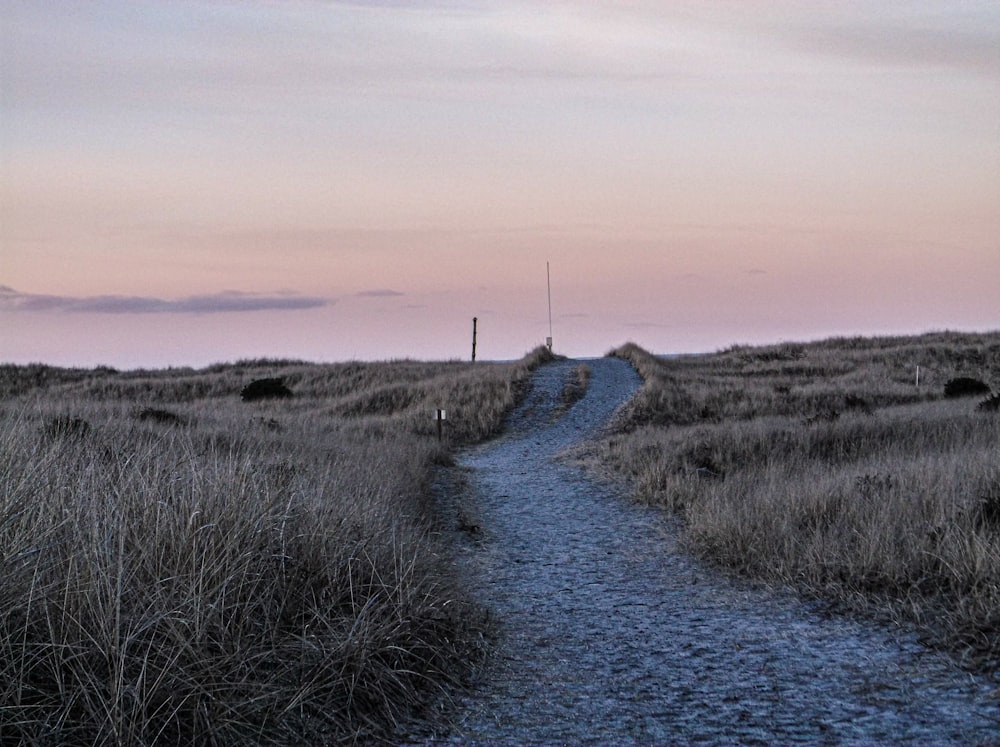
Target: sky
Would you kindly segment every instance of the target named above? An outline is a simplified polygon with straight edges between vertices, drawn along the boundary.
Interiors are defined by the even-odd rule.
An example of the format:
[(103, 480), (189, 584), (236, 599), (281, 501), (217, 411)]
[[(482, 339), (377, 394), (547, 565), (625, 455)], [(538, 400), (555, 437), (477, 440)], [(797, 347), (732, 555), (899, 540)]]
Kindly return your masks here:
[(129, 368), (200, 365), (261, 357), (318, 361), (468, 358), (477, 317), (479, 359), (516, 359), (549, 336), (549, 268), (554, 349), (570, 356), (598, 356), (629, 340), (658, 353), (706, 352), (730, 346), (843, 336), (1000, 329), (1000, 5), (993, 0), (740, 0), (372, 1), (0, 0), (0, 362)]

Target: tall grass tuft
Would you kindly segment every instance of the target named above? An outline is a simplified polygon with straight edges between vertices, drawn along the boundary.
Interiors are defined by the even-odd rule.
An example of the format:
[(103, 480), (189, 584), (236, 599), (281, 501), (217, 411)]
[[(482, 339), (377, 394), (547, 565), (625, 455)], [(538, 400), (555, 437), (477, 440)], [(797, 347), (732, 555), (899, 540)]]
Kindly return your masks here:
[[(62, 373), (12, 370), (0, 411), (0, 732), (5, 744), (175, 744), (320, 743), (387, 738), (393, 728), (464, 677), (481, 655), (482, 612), (468, 601), (434, 530), (438, 520), (428, 493), (431, 471), (452, 446), (494, 433), (544, 352), (536, 351), (516, 364), (417, 363), (311, 365), (297, 362), (248, 362), (198, 371)], [(281, 377), (295, 389), (295, 399), (240, 402), (240, 390), (252, 379)], [(355, 404), (398, 388), (411, 394), (369, 415)], [(435, 407), (449, 407), (449, 439), (438, 444), (429, 412)]]
[(646, 382), (624, 418), (622, 432), (605, 442), (605, 456), (633, 479), (637, 494), (645, 501), (668, 507), (684, 517), (691, 549), (708, 559), (752, 576), (790, 584), (839, 603), (891, 612), (920, 626), (932, 640), (960, 652), (969, 664), (995, 670), (1000, 664), (1000, 540), (1000, 419), (978, 410), (976, 400), (947, 398), (943, 384), (960, 377), (1000, 383), (1000, 334), (937, 334), (914, 338), (828, 340), (820, 343), (731, 349), (710, 355), (660, 359), (631, 344), (611, 353), (631, 360)]
[(563, 412), (571, 408), (586, 395), (591, 376), (591, 368), (586, 364), (579, 364), (571, 373), (565, 382), (562, 390), (560, 393), (558, 410)]

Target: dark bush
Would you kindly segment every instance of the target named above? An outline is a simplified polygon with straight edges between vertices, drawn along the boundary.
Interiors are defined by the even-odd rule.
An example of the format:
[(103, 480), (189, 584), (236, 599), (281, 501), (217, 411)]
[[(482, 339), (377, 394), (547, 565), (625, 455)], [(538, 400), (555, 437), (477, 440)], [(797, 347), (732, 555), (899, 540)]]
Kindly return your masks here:
[(687, 471), (701, 477), (723, 477), (724, 471), (717, 459), (714, 446), (708, 442), (696, 442), (687, 448), (681, 455)]
[(970, 396), (989, 395), (991, 391), (989, 386), (980, 380), (968, 377), (959, 377), (949, 380), (944, 387), (944, 396), (951, 398)]
[(284, 385), (283, 379), (279, 378), (267, 378), (253, 381), (241, 390), (241, 399), (246, 402), (254, 401), (262, 399), (283, 398), (289, 398), (293, 396), (293, 392)]
[(982, 401), (977, 406), (977, 410), (985, 412), (995, 412), (1000, 411), (1000, 393), (996, 393)]
[(974, 517), (975, 526), (980, 529), (986, 529), (995, 531), (1000, 530), (1000, 483), (995, 482), (992, 487), (985, 492), (980, 498)]
[(138, 419), (144, 421), (151, 421), (165, 425), (183, 425), (185, 422), (184, 418), (170, 411), (156, 408), (145, 408), (138, 413)]
[(841, 414), (839, 410), (834, 407), (828, 405), (819, 407), (813, 414), (805, 418), (804, 422), (808, 425), (813, 425), (821, 423), (831, 423), (839, 419)]
[(72, 440), (83, 439), (90, 432), (90, 424), (86, 421), (78, 417), (64, 415), (52, 419), (44, 426), (43, 431), (47, 437), (55, 439), (59, 438), (63, 439)]
[(748, 363), (761, 362), (767, 363), (772, 362), (797, 361), (806, 357), (806, 351), (804, 346), (799, 344), (782, 344), (782, 345), (763, 348), (751, 348), (747, 351), (742, 353), (743, 360)]
[(869, 402), (863, 397), (850, 393), (845, 396), (844, 405), (846, 409), (860, 411), (866, 414), (873, 414), (873, 409)]
[(283, 430), (281, 423), (277, 420), (272, 418), (259, 417), (251, 421), (253, 423), (262, 427), (267, 430), (275, 432), (279, 432)]

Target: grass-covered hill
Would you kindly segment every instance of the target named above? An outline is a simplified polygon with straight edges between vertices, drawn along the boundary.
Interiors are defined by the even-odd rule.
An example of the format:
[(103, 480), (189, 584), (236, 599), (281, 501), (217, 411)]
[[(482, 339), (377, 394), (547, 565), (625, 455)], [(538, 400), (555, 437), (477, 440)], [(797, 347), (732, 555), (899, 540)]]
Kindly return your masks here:
[(754, 577), (795, 586), (827, 599), (915, 621), (930, 638), (959, 652), (971, 666), (1000, 669), (1000, 411), (1000, 334), (937, 333), (917, 337), (832, 339), (821, 342), (760, 347), (735, 347), (710, 355), (659, 358), (631, 344), (612, 352), (633, 362), (646, 382), (621, 422), (622, 432), (604, 443), (604, 457), (632, 479), (641, 500), (668, 507), (684, 516), (690, 548), (701, 556)]
[[(451, 447), (484, 438), (498, 429), (529, 374), (549, 354), (542, 348), (514, 364), (389, 362), (318, 365), (292, 361), (251, 361), (199, 370), (130, 371), (61, 369), (42, 366), (0, 366), (0, 741), (4, 744), (180, 744), (329, 743), (382, 737), (466, 673), (481, 654), (481, 612), (468, 603), (435, 531), (441, 519), (428, 495), (432, 467), (448, 461)], [(432, 414), (439, 407), (449, 411), (441, 442)]]

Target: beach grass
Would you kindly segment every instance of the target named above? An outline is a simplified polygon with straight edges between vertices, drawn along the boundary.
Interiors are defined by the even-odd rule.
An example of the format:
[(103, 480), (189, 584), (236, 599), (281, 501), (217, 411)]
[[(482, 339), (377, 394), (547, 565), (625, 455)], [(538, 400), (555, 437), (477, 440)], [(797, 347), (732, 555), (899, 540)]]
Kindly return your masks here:
[(1000, 334), (938, 333), (915, 337), (833, 339), (815, 343), (733, 348), (709, 355), (657, 357), (630, 343), (610, 353), (631, 360), (645, 381), (619, 422), (619, 431), (602, 444), (604, 460), (629, 478), (640, 500), (665, 507), (684, 518), (686, 544), (700, 557), (751, 577), (792, 586), (849, 610), (860, 609), (916, 625), (929, 641), (954, 651), (971, 667), (996, 671), (1000, 660), (1000, 420), (978, 397), (945, 397), (947, 382), (962, 377), (1000, 387)]
[[(389, 738), (398, 722), (420, 715), (467, 674), (482, 656), (483, 611), (470, 603), (439, 535), (444, 518), (429, 493), (434, 466), (449, 463), (452, 449), (493, 435), (517, 400), (531, 371), (550, 355), (541, 348), (510, 364), (403, 361), (331, 364), (257, 360), (193, 370), (132, 371), (63, 369), (41, 366), (0, 366), (0, 732), (4, 743), (76, 745), (334, 743)], [(259, 379), (280, 379), (292, 397), (241, 402), (240, 390)], [(449, 412), (440, 441), (433, 414), (439, 407)]]

